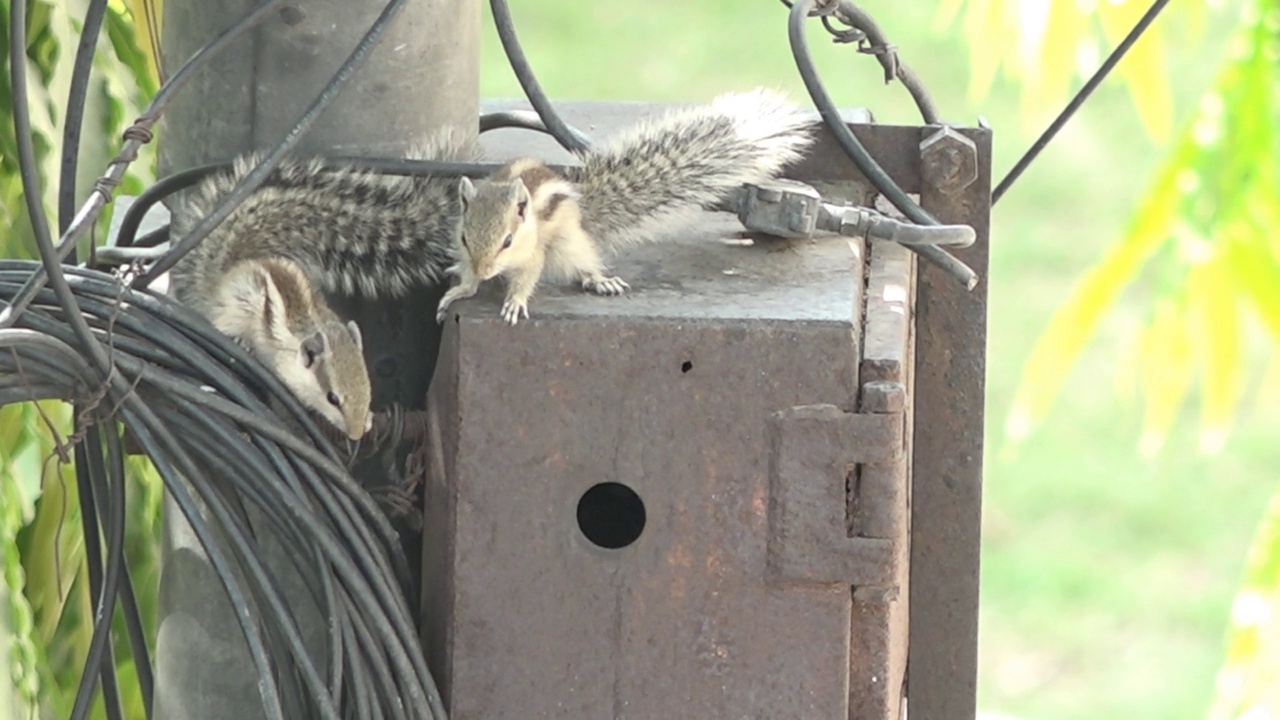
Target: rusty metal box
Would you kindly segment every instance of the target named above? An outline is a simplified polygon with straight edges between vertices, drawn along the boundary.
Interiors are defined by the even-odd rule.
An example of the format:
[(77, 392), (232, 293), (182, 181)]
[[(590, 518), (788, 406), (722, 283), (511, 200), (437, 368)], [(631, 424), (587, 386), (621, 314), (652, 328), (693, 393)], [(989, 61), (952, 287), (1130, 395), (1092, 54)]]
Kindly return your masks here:
[[(831, 239), (783, 245), (734, 243), (741, 229), (730, 217), (711, 216), (678, 237), (629, 251), (613, 265), (634, 289), (624, 298), (594, 298), (572, 288), (542, 288), (531, 305), (532, 318), (510, 328), (498, 319), (501, 287), (488, 287), (447, 321), (428, 403), (431, 432), (423, 554), (422, 634), (430, 666), (456, 720), (516, 718), (739, 718), (896, 719), (907, 714), (926, 719), (974, 717), (987, 297), (984, 282), (971, 292), (895, 245)], [(991, 135), (987, 129), (883, 126), (854, 111), (849, 126), (897, 183), (942, 221), (971, 224), (979, 241), (956, 254), (981, 276), (987, 268)], [(877, 195), (825, 132), (813, 153), (787, 175), (864, 205)], [(560, 103), (565, 119), (600, 136), (662, 107), (635, 103)], [(485, 134), (489, 158), (532, 153), (558, 163), (571, 159), (549, 140), (514, 130)], [(958, 132), (974, 157), (977, 177), (960, 184), (923, 149)], [(511, 103), (487, 101), (486, 110), (509, 109)]]
[[(728, 245), (736, 229), (731, 220), (698, 228), (680, 239), (631, 252), (616, 267), (635, 289), (625, 298), (592, 298), (572, 289), (543, 289), (531, 305), (532, 319), (509, 328), (497, 316), (501, 288), (491, 288), (449, 320), (428, 407), (441, 434), (427, 492), (426, 635), (429, 659), (457, 718), (807, 718), (896, 717), (906, 661), (907, 399), (911, 262), (901, 247), (830, 239), (782, 247)], [(861, 382), (865, 364), (878, 368), (871, 384)]]

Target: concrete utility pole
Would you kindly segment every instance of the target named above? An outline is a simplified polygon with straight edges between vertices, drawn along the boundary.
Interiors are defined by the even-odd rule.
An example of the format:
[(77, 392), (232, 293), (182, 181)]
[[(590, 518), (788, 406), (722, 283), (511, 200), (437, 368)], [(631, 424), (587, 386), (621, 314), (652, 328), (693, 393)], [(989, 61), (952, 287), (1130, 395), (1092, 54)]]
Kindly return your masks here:
[[(278, 12), (203, 70), (171, 105), (159, 135), (161, 175), (229, 158), (245, 151), (270, 148), (280, 141), (355, 47), (384, 6), (382, 2), (313, 1), (283, 4)], [(444, 127), (472, 137), (477, 133), (479, 0), (413, 0), (402, 10), (362, 67), (295, 150), (299, 154), (402, 156), (411, 144)], [(224, 592), (194, 536), (174, 506), (167, 502), (156, 663), (155, 717), (206, 720), (262, 717), (257, 679)], [(407, 297), (402, 304), (419, 309), (400, 313), (395, 304), (346, 301), (335, 305), (361, 324), (374, 381), (375, 405), (392, 401), (422, 407), (433, 367), (420, 359), (435, 356), (440, 329), (421, 308), (434, 306), (435, 289)], [(168, 0), (160, 45), (166, 67), (176, 68), (215, 35), (251, 11), (262, 0)], [(314, 654), (322, 651), (324, 626), (302, 587), (268, 537), (262, 543), (278, 572), (286, 595), (295, 599), (299, 623)]]

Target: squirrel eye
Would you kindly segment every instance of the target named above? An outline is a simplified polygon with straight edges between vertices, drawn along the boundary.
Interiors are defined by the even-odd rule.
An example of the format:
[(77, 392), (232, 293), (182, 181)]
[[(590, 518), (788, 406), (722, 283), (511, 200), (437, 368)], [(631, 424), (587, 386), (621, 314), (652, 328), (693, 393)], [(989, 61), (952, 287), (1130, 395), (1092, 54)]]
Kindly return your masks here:
[(463, 234), (460, 234), (460, 239), (461, 243), (465, 248), (467, 245), (467, 241), (465, 233), (461, 233)]
[(502, 249), (506, 249), (510, 247), (513, 241), (513, 236), (509, 233), (505, 238), (502, 244)]
[(333, 392), (329, 392), (326, 399), (332, 405), (336, 407), (341, 407), (341, 401), (337, 394)]

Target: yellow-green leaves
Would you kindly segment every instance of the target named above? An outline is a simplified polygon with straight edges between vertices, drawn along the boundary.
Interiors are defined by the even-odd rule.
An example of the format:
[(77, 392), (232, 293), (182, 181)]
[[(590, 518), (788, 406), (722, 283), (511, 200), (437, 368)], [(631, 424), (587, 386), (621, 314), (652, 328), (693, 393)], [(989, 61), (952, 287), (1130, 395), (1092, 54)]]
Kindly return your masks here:
[(111, 0), (113, 4), (128, 12), (132, 20), (133, 33), (132, 37), (146, 58), (146, 73), (154, 84), (159, 82), (159, 45), (163, 6), (163, 0)]
[(1277, 1), (1269, 0), (1270, 21), (1256, 8), (1246, 13), (1227, 65), (1177, 139), (1174, 150), (1145, 197), (1126, 235), (1081, 279), (1037, 342), (1026, 366), (1007, 425), (1012, 440), (1024, 438), (1045, 415), (1068, 381), (1071, 371), (1107, 311), (1125, 289), (1141, 276), (1151, 289), (1153, 309), (1137, 347), (1134, 361), (1146, 411), (1140, 449), (1146, 454), (1157, 452), (1198, 380), (1201, 415), (1200, 448), (1208, 454), (1220, 450), (1225, 443), (1247, 379), (1248, 362), (1245, 318), (1258, 317), (1274, 344), (1280, 342), (1280, 260), (1277, 255), (1280, 220), (1279, 147), (1276, 136)]
[[(1089, 76), (1149, 7), (1148, 0), (947, 0), (941, 4), (934, 30), (951, 29), (957, 15), (962, 14), (961, 25), (970, 44), (970, 95), (976, 100), (983, 100), (1002, 71), (1022, 88), (1022, 119), (1028, 128), (1043, 124), (1046, 116), (1064, 104), (1077, 79)], [(1126, 84), (1146, 128), (1157, 140), (1166, 141), (1171, 133), (1172, 105), (1169, 78), (1165, 68), (1165, 31), (1156, 22), (1130, 50), (1117, 74)], [(1195, 2), (1174, 5), (1200, 5)]]
[(1208, 717), (1212, 720), (1248, 720), (1280, 717), (1280, 626), (1280, 488), (1273, 496), (1250, 549), (1242, 583), (1232, 607), (1230, 626), (1228, 630), (1226, 659), (1217, 679), (1215, 698)]
[[(94, 623), (73, 471), (49, 461), (56, 441), (31, 402), (0, 407), (0, 717), (66, 717), (70, 711)], [(156, 87), (120, 2), (112, 2), (95, 56), (82, 132), (79, 199), (119, 148), (122, 129), (136, 118)], [(53, 210), (70, 76), (88, 0), (29, 1), (28, 86), (44, 208)], [(0, 221), (0, 257), (30, 255), (32, 236), (16, 166), (12, 92), (6, 54), (0, 70)], [(154, 581), (160, 547), (155, 536), (159, 483), (134, 462), (127, 482), (135, 525), (126, 536), (126, 550), (147, 621), (154, 616)], [(121, 192), (136, 194), (153, 176), (152, 154), (148, 151), (132, 166)], [(41, 404), (64, 438), (71, 428), (69, 407), (53, 402)], [(9, 0), (0, 0), (0, 37), (8, 37)], [(140, 706), (137, 684), (121, 686), (127, 706)], [(127, 647), (116, 647), (122, 667), (131, 667)], [(146, 522), (136, 522), (144, 504), (151, 515)], [(101, 703), (93, 710), (101, 716)]]

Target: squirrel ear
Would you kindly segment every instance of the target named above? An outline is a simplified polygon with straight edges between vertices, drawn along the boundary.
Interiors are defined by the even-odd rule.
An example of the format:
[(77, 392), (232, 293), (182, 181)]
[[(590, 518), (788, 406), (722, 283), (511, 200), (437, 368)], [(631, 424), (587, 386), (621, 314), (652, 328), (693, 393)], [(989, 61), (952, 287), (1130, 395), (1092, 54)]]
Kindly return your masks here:
[(521, 179), (515, 179), (515, 189), (517, 213), (519, 219), (524, 220), (531, 200), (531, 194), (528, 188)]
[(300, 353), (304, 368), (310, 368), (323, 353), (325, 348), (325, 338), (322, 332), (316, 331), (302, 340), (300, 347)]
[(459, 180), (458, 187), (464, 209), (470, 201), (476, 196), (476, 190), (475, 186), (468, 177), (462, 176)]
[(277, 339), (282, 338), (288, 333), (285, 324), (286, 309), (284, 301), (276, 284), (269, 271), (264, 267), (259, 266), (252, 269), (251, 277), (253, 300), (260, 304), (261, 316), (264, 328), (268, 335)]
[(358, 325), (355, 321), (349, 321), (347, 324), (347, 328), (358, 350), (362, 350), (362, 337), (360, 329)]

